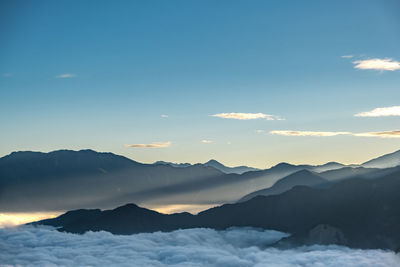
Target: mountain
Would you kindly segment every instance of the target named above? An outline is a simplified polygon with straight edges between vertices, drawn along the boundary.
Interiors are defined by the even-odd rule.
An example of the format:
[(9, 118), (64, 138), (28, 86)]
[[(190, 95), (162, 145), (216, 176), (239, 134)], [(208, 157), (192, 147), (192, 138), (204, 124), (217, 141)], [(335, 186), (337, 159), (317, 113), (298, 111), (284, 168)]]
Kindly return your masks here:
[[(90, 150), (71, 151), (66, 149), (47, 153), (35, 152), (14, 152), (0, 159), (0, 210), (5, 212), (65, 210), (81, 207), (97, 207), (106, 208), (123, 204), (128, 201), (121, 196), (130, 195), (129, 201), (141, 203), (145, 202), (150, 198), (154, 201), (163, 202), (154, 195), (145, 195), (139, 192), (145, 192), (155, 188), (171, 187), (180, 184), (200, 183), (202, 180), (211, 181), (225, 174), (211, 167), (197, 165), (184, 168), (176, 168), (166, 165), (142, 164), (111, 153), (101, 153)], [(159, 192), (160, 197), (167, 197), (175, 192)]]
[(308, 186), (312, 186), (321, 185), (327, 183), (328, 181), (313, 173), (309, 171), (305, 170), (300, 171), (296, 172), (285, 177), (277, 181), (273, 186), (256, 191), (246, 195), (237, 202), (243, 202), (260, 195), (265, 196), (272, 195), (276, 195), (284, 192), (289, 190), (295, 186), (301, 185)]
[(189, 163), (176, 163), (161, 161), (156, 161), (156, 162), (152, 164), (157, 165), (169, 165), (173, 167), (179, 168), (183, 168), (188, 167), (193, 165)]
[(149, 231), (170, 230), (182, 228), (205, 227), (216, 229), (225, 229), (231, 227), (249, 226), (276, 230), (291, 233), (291, 237), (280, 242), (278, 246), (313, 244), (336, 244), (359, 248), (384, 249), (398, 250), (400, 246), (400, 210), (398, 188), (400, 188), (400, 170), (387, 176), (374, 179), (359, 179), (355, 178), (339, 182), (328, 188), (312, 188), (305, 186), (297, 186), (279, 195), (259, 196), (244, 202), (224, 205), (206, 210), (197, 215), (183, 214), (177, 214), (167, 215), (158, 213), (132, 205), (106, 211), (81, 210), (67, 213), (57, 218), (37, 222), (36, 224), (51, 225), (61, 227), (62, 231), (81, 233), (91, 230), (106, 230), (113, 233), (126, 234)]
[[(217, 161), (212, 159), (212, 160), (207, 161), (209, 162), (194, 164), (197, 165), (201, 165), (215, 168), (227, 174), (231, 174), (233, 173), (238, 174), (242, 174), (249, 171), (253, 171), (260, 170), (255, 168), (245, 166), (229, 167), (228, 167)], [(158, 164), (169, 165), (174, 167), (178, 167), (182, 168), (192, 166), (192, 164), (188, 163), (174, 163), (162, 161), (158, 161), (153, 164)]]
[(208, 166), (213, 167), (227, 174), (232, 173), (240, 174), (251, 171), (254, 171), (258, 170), (258, 169), (246, 166), (228, 167), (213, 159), (203, 164), (206, 166)]
[(182, 225), (191, 226), (193, 214), (187, 213), (176, 213), (171, 215), (159, 213), (155, 211), (140, 207), (134, 204), (127, 204), (115, 209), (102, 211), (99, 209), (86, 210), (82, 209), (68, 212), (54, 219), (43, 220), (32, 224), (42, 224), (56, 227), (60, 227), (59, 230), (77, 233), (84, 233), (89, 229), (92, 231), (98, 231), (102, 230), (117, 234), (129, 234), (159, 231), (169, 231), (177, 229)]
[(392, 153), (384, 155), (374, 159), (368, 161), (360, 165), (363, 167), (370, 168), (388, 168), (398, 166), (400, 165), (400, 150), (399, 150)]

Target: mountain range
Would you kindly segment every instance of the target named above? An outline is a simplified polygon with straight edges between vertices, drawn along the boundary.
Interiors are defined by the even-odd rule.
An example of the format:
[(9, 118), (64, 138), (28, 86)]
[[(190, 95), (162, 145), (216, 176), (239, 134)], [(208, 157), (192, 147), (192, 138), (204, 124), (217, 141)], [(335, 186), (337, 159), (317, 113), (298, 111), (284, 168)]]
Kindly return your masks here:
[[(234, 203), (248, 194), (252, 196), (270, 192), (280, 193), (288, 190), (297, 185), (318, 186), (316, 176), (327, 181), (325, 185), (354, 177), (360, 177), (370, 179), (397, 171), (395, 167), (383, 169), (377, 167), (392, 166), (400, 156), (400, 151), (385, 155), (360, 165), (352, 165), (348, 166), (334, 162), (316, 166), (308, 165), (294, 165), (287, 163), (281, 163), (268, 169), (247, 171), (240, 174), (230, 172), (248, 170), (246, 166), (234, 167), (227, 167), (214, 160), (204, 163), (176, 167), (167, 163), (143, 164), (124, 157), (109, 153), (101, 153), (90, 150), (73, 151), (69, 150), (60, 150), (47, 153), (25, 151), (21, 152), (14, 152), (0, 159), (0, 210), (4, 212), (53, 211), (71, 210), (81, 208), (97, 208), (106, 209), (132, 202), (147, 207), (156, 207), (166, 205), (220, 205), (226, 203)], [(288, 177), (280, 182), (278, 180), (305, 169), (311, 173), (301, 172), (301, 177)]]

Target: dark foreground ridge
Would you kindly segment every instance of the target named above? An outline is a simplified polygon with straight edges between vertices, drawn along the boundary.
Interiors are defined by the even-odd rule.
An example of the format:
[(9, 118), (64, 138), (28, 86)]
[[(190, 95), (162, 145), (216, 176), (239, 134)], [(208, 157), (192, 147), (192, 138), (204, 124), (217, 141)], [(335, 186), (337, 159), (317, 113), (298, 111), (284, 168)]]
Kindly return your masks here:
[(258, 196), (245, 202), (232, 204), (227, 204), (201, 212), (197, 215), (182, 213), (166, 215), (131, 204), (119, 207), (113, 210), (80, 210), (70, 211), (54, 219), (45, 220), (33, 223), (60, 227), (60, 231), (80, 233), (103, 230), (116, 234), (130, 234), (143, 232), (166, 231), (183, 228), (206, 227), (217, 229), (223, 229), (234, 226), (247, 226), (258, 227), (292, 233), (292, 237), (281, 241), (278, 245), (327, 244), (336, 244), (359, 248), (376, 248), (396, 250), (400, 250), (400, 195), (397, 191), (400, 187), (400, 170), (384, 177), (371, 180), (359, 179), (351, 179), (340, 182), (329, 188), (312, 188), (304, 186), (297, 186), (288, 191), (278, 195), (264, 196)]

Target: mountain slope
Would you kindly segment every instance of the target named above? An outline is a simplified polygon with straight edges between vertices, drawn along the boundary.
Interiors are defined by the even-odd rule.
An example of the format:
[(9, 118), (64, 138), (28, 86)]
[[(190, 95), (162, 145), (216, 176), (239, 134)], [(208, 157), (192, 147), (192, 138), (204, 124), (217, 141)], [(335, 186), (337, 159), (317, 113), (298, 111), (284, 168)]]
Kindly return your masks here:
[(282, 193), (289, 190), (295, 186), (299, 185), (310, 186), (314, 186), (324, 184), (328, 181), (315, 174), (309, 171), (305, 170), (301, 170), (283, 178), (279, 180), (271, 187), (259, 190), (246, 195), (237, 202), (243, 202), (249, 200), (254, 197), (261, 195), (262, 196), (274, 195)]
[(400, 150), (399, 150), (389, 154), (386, 154), (377, 158), (370, 160), (360, 165), (363, 167), (370, 168), (388, 168), (398, 166), (400, 165)]

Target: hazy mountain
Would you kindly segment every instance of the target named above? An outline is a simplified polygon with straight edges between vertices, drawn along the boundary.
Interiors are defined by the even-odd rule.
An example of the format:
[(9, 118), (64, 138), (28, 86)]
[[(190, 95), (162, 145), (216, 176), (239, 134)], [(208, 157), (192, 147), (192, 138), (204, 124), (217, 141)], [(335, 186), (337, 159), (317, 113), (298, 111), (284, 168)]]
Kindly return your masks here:
[(324, 184), (328, 182), (328, 181), (313, 173), (309, 171), (305, 170), (300, 171), (296, 172), (285, 177), (277, 181), (273, 186), (256, 191), (246, 195), (239, 200), (239, 202), (243, 202), (248, 200), (259, 195), (266, 196), (279, 194), (289, 190), (295, 186), (299, 185), (310, 186), (314, 186)]
[[(209, 161), (204, 163), (199, 163), (197, 164), (212, 167), (221, 171), (227, 174), (235, 173), (237, 174), (241, 174), (250, 171), (260, 170), (259, 169), (246, 166), (228, 167), (217, 161), (213, 159)], [(158, 161), (153, 164), (159, 164), (170, 165), (174, 167), (188, 167), (193, 165), (189, 163), (175, 163), (162, 161)]]
[(400, 150), (397, 151), (389, 154), (387, 154), (379, 157), (368, 161), (364, 163), (360, 166), (370, 168), (388, 168), (398, 166), (400, 165)]
[(213, 159), (203, 164), (206, 166), (210, 166), (215, 168), (227, 174), (232, 173), (240, 174), (251, 171), (255, 171), (258, 170), (258, 169), (246, 166), (228, 167)]
[[(216, 205), (235, 202), (245, 195), (261, 189), (269, 188), (280, 179), (298, 171), (305, 169), (313, 172), (341, 168), (342, 164), (331, 162), (320, 166), (304, 165), (294, 165), (286, 163), (282, 163), (265, 170), (247, 171), (242, 174), (231, 173), (226, 174), (215, 168), (220, 165), (214, 161), (207, 162), (214, 167), (203, 164), (196, 164), (186, 167), (174, 167), (167, 164), (144, 164), (110, 153), (100, 153), (90, 150), (73, 151), (61, 150), (47, 153), (35, 152), (15, 152), (0, 159), (0, 210), (7, 212), (42, 211), (55, 211), (97, 207), (105, 209), (132, 202), (149, 207), (161, 207), (167, 205)], [(383, 173), (367, 173), (373, 178)], [(329, 179), (336, 180), (332, 173)], [(386, 168), (378, 171), (388, 171)], [(322, 177), (330, 175), (325, 173)]]
[[(0, 211), (28, 211), (61, 210), (71, 209), (79, 207), (98, 207), (105, 208), (123, 204), (127, 202), (118, 202), (118, 197), (130, 194), (134, 194), (155, 188), (161, 188), (186, 183), (198, 182), (203, 179), (208, 181), (225, 174), (211, 167), (196, 165), (185, 168), (177, 168), (167, 165), (142, 164), (111, 153), (100, 153), (90, 150), (73, 151), (61, 150), (48, 153), (32, 152), (15, 152), (0, 159)], [(145, 200), (145, 196), (140, 197), (132, 197), (131, 200), (140, 203)]]
[(361, 248), (379, 248), (396, 250), (400, 248), (400, 210), (398, 188), (400, 188), (400, 171), (381, 178), (369, 180), (363, 179), (350, 179), (338, 183), (329, 188), (312, 188), (304, 186), (297, 186), (279, 195), (259, 196), (244, 202), (233, 204), (227, 204), (201, 212), (197, 215), (181, 214), (165, 215), (141, 208), (134, 205), (129, 205), (112, 210), (104, 211), (82, 210), (67, 213), (55, 219), (45, 220), (37, 223), (58, 226), (64, 231), (80, 233), (91, 230), (106, 230), (114, 233), (125, 234), (197, 227), (207, 227), (217, 229), (224, 229), (234, 226), (249, 226), (275, 230), (292, 233), (291, 237), (278, 245), (297, 244), (338, 244)]
[(152, 164), (157, 165), (169, 165), (173, 167), (182, 168), (188, 167), (193, 165), (189, 163), (176, 163), (161, 161), (156, 161), (156, 162)]

